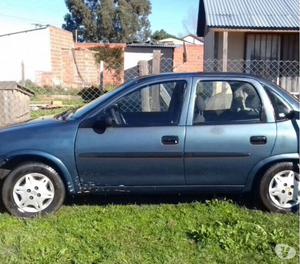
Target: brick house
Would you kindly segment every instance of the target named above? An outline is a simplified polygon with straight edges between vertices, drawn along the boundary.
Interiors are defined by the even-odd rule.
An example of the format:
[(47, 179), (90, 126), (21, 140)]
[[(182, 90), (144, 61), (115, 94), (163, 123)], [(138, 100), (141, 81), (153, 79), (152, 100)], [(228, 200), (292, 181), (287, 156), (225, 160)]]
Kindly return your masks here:
[(142, 60), (146, 60), (151, 61), (153, 57), (153, 50), (160, 50), (162, 54), (161, 63), (161, 72), (188, 72), (203, 71), (203, 46), (197, 45), (179, 45), (159, 43), (160, 44), (130, 44), (126, 46), (124, 59), (125, 69), (127, 72), (137, 66), (138, 61)]
[(174, 51), (173, 57), (174, 63), (174, 72), (202, 72), (203, 70), (204, 56), (204, 45), (200, 45), (195, 45), (177, 46)]
[[(131, 78), (138, 76), (137, 65), (139, 60), (151, 60), (153, 55), (153, 51), (159, 49), (163, 54), (161, 71), (190, 72), (203, 70), (203, 45), (175, 45), (161, 44), (157, 45), (143, 44), (111, 44), (89, 43), (75, 43), (71, 32), (58, 28), (50, 26), (44, 27), (0, 35), (0, 81), (29, 79), (41, 86), (54, 86), (80, 89), (86, 87), (99, 86), (101, 72), (104, 77), (103, 81), (105, 85), (117, 85)], [(104, 63), (104, 69), (95, 61), (95, 50), (100, 48), (121, 49), (123, 53), (123, 69), (117, 71), (113, 69), (108, 70)]]
[(19, 81), (23, 78), (28, 79), (37, 83), (50, 86), (55, 85), (63, 85), (65, 77), (70, 69), (66, 68), (63, 62), (63, 59), (67, 51), (72, 50), (75, 46), (72, 35), (70, 32), (57, 28), (49, 26), (45, 26), (43, 27), (18, 31), (0, 35), (0, 81), (8, 81), (12, 80)]

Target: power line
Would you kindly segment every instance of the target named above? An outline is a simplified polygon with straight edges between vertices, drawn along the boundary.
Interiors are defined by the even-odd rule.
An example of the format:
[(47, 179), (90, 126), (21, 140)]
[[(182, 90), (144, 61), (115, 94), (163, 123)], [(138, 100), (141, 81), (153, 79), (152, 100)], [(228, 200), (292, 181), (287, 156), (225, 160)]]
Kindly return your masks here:
[(0, 37), (2, 37), (14, 35), (23, 33), (27, 33), (29, 32), (41, 30), (45, 29), (50, 25), (44, 25), (46, 26), (42, 26), (38, 28), (25, 30), (14, 32), (4, 34), (0, 35)]
[(43, 22), (39, 20), (24, 17), (12, 15), (4, 14), (5, 13), (0, 13), (0, 17), (2, 16), (4, 17), (15, 18), (15, 19), (33, 22), (38, 22), (40, 24), (49, 24), (44, 22)]

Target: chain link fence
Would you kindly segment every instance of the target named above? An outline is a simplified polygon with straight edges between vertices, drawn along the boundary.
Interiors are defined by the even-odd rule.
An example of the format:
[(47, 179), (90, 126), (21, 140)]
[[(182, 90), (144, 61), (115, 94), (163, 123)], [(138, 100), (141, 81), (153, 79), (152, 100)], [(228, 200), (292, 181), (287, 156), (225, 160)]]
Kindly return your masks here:
[[(126, 69), (121, 65), (112, 65), (107, 69), (104, 61), (104, 68), (96, 73), (98, 77), (98, 84), (93, 84), (87, 80), (81, 80), (80, 86), (76, 88), (64, 87), (60, 85), (41, 87), (30, 81), (25, 81), (20, 84), (13, 82), (0, 82), (0, 127), (2, 127), (21, 122), (46, 116), (53, 116), (69, 109), (78, 107), (98, 97), (105, 92), (109, 92), (119, 87), (122, 83), (141, 76), (139, 65)], [(300, 84), (299, 75), (299, 61), (289, 61), (237, 60), (229, 60), (227, 66), (227, 71), (252, 74), (260, 76), (276, 83), (293, 94), (299, 95)], [(207, 60), (203, 62), (205, 72), (222, 72), (224, 68), (222, 60)], [(160, 60), (159, 73), (179, 71), (175, 69), (173, 59), (162, 57)], [(153, 68), (155, 64), (151, 60), (147, 62), (148, 67), (147, 74), (151, 74), (158, 71)], [(132, 97), (128, 105), (138, 105), (140, 98), (136, 98)]]
[[(155, 107), (156, 103), (158, 104), (158, 108), (163, 112), (168, 111), (169, 105), (167, 102), (171, 100), (176, 84), (176, 82), (168, 82), (161, 84), (157, 85), (153, 85), (149, 87), (146, 87), (143, 89), (130, 94), (124, 97), (118, 102), (118, 106), (121, 112), (133, 113), (134, 112), (143, 112), (143, 103), (147, 102), (147, 104), (151, 108)], [(155, 97), (159, 97), (159, 102), (155, 102)], [(156, 93), (159, 92), (159, 94)]]
[[(251, 74), (262, 77), (273, 82), (277, 84), (291, 93), (299, 96), (300, 83), (299, 74), (299, 61), (288, 61), (266, 60), (227, 60), (227, 72), (235, 72)], [(204, 70), (207, 72), (223, 72), (224, 67), (223, 64), (223, 60), (206, 60), (204, 63)]]
[[(168, 58), (162, 57), (160, 60), (160, 73), (174, 72), (174, 62), (172, 58)], [(139, 65), (138, 64), (134, 67), (133, 67), (124, 70), (124, 80), (127, 81), (131, 80), (135, 78), (138, 78), (140, 75)], [(150, 74), (154, 73), (153, 72), (153, 61), (151, 60), (149, 60), (147, 64), (148, 72)]]

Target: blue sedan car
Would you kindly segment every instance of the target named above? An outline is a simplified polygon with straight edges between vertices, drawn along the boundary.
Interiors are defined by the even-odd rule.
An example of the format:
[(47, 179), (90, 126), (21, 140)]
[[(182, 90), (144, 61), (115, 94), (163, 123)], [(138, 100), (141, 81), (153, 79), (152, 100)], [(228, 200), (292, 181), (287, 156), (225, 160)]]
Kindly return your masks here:
[(113, 92), (102, 96), (78, 110), (71, 110), (53, 118), (35, 121), (0, 130), (0, 176), (2, 183), (2, 198), (4, 206), (11, 214), (21, 217), (31, 217), (52, 213), (60, 208), (66, 195), (75, 195), (84, 193), (125, 192), (153, 193), (176, 192), (252, 192), (269, 211), (278, 212), (298, 211), (300, 194), (299, 175), (299, 105), (297, 100), (274, 84), (250, 75), (222, 73), (208, 74), (194, 73), (190, 74), (166, 74), (144, 77), (131, 81)]

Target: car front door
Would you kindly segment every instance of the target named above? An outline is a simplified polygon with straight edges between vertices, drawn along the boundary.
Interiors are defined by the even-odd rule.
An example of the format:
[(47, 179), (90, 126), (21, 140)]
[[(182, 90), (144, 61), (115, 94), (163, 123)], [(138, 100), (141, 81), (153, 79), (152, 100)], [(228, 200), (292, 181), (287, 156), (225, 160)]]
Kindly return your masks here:
[[(185, 124), (188, 106), (186, 100), (190, 92), (191, 80), (181, 80), (166, 80), (144, 84), (118, 98), (114, 99), (97, 114), (91, 118), (94, 122), (86, 122), (91, 125), (81, 125), (78, 132), (76, 143), (76, 157), (78, 170), (82, 183), (100, 186), (146, 186), (181, 185), (185, 183), (183, 157), (185, 130)], [(96, 122), (103, 119), (110, 120), (113, 124), (100, 131), (94, 128)]]
[(187, 184), (192, 185), (219, 186), (228, 186), (241, 188), (245, 185), (249, 171), (259, 162), (270, 155), (276, 138), (276, 127), (270, 101), (263, 87), (257, 81), (250, 79), (223, 79), (195, 78), (193, 84), (193, 89), (191, 99), (186, 136), (185, 155), (185, 167)]

